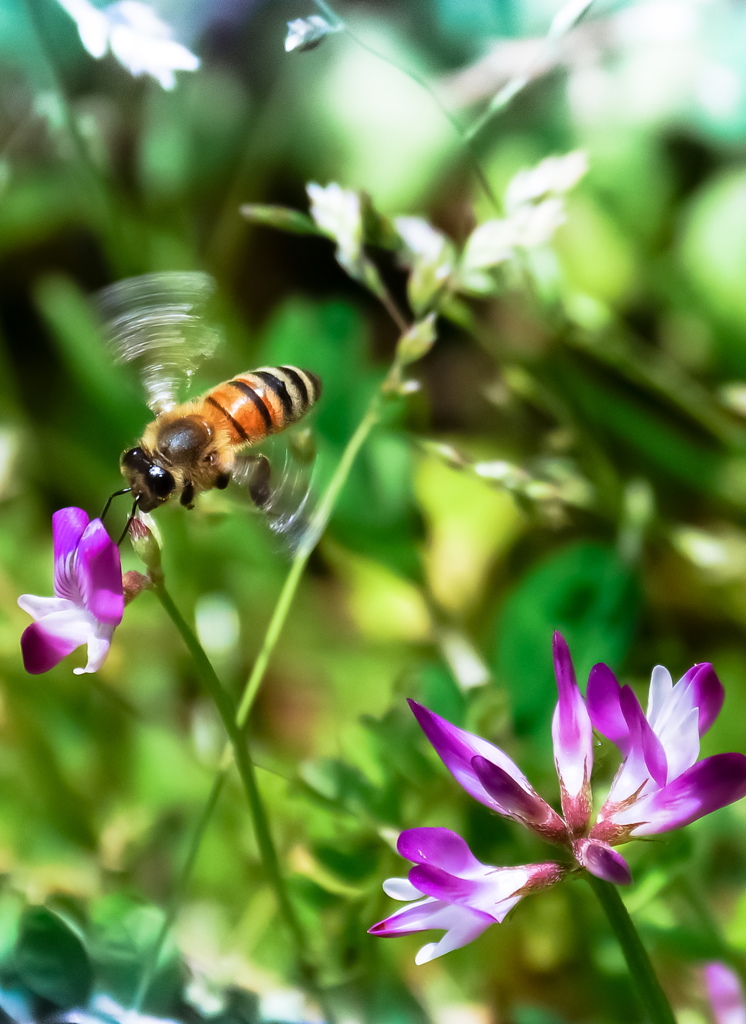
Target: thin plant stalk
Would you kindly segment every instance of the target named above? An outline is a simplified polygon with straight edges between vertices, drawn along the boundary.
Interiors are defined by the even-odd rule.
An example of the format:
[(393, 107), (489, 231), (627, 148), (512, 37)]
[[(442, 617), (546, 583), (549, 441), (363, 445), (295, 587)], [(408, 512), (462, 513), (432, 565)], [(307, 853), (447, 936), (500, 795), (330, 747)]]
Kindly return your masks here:
[[(149, 962), (138, 986), (135, 1008), (139, 1008), (155, 972), (166, 938), (174, 923), (198, 856), (200, 847), (237, 750), (249, 766), (249, 783), (252, 793), (259, 806), (266, 837), (271, 845), (271, 860), (278, 872), (274, 879), (276, 893), (290, 911), (292, 935), (296, 944), (303, 936), (287, 894), (255, 782), (253, 768), (243, 744), (242, 732), (280, 636), (308, 560), (326, 526), (357, 455), (379, 420), (383, 398), (381, 388), (373, 395), (365, 414), (351, 437), (314, 513), (307, 534), (296, 552), (263, 639), (262, 645), (246, 684), (236, 712), (229, 709), (230, 701), (196, 636), (185, 621), (162, 584), (157, 581), (154, 588), (159, 599), (177, 627), (193, 657), (208, 689), (215, 698), (229, 737), (208, 798), (192, 837), (176, 888), (155, 941)], [(400, 369), (395, 361), (389, 378), (394, 377)], [(313, 994), (321, 1001), (318, 985), (312, 984)], [(327, 1006), (325, 1013), (328, 1021), (332, 1023), (333, 1015)], [(230, 714), (230, 729), (224, 716)]]
[(481, 189), (495, 210), (500, 212), (501, 208), (488, 179), (481, 165), (479, 155), (469, 132), (443, 102), (427, 79), (369, 44), (349, 28), (348, 24), (335, 12), (325, 0), (314, 0), (315, 6), (330, 23), (334, 29), (345, 32), (354, 43), (378, 59), (383, 61), (403, 74), (427, 93), (439, 111), (449, 123), (458, 137), (468, 161)]
[(650, 1024), (676, 1024), (676, 1018), (669, 1001), (660, 984), (634, 924), (615, 885), (587, 873), (586, 877), (605, 913), (620, 945), (637, 993), (645, 1009)]
[(210, 792), (194, 831), (174, 890), (153, 944), (150, 956), (141, 975), (131, 1008), (135, 1011), (139, 1012), (151, 983), (157, 971), (163, 949), (167, 938), (171, 930), (188, 887), (201, 845), (221, 793), (227, 774), (226, 769), (221, 769), (214, 777)]
[(356, 457), (380, 418), (381, 394), (376, 391), (364, 416), (349, 441), (330, 481), (315, 511), (305, 538), (295, 555), (263, 639), (262, 645), (253, 666), (240, 700), (236, 720), (240, 729), (244, 727), (264, 676), (270, 659), (275, 649), (286, 620), (307, 562), (327, 524), (340, 493), (346, 482)]
[[(493, 97), (483, 112), (463, 133), (465, 144), (472, 145), (474, 139), (496, 115), (507, 108), (513, 100), (537, 75), (562, 38), (586, 15), (595, 0), (568, 0), (553, 21), (549, 32), (539, 44), (537, 50), (528, 62), (523, 72), (510, 79)], [(570, 14), (566, 17), (562, 17), (566, 12)], [(561, 20), (561, 28), (557, 27)]]
[[(211, 663), (195, 634), (184, 618), (162, 582), (154, 583), (153, 590), (165, 611), (176, 627), (190, 653), (202, 681), (211, 695), (230, 740), (233, 755), (247, 799), (261, 858), (274, 892), (280, 914), (290, 934), (295, 951), (296, 961), (306, 986), (322, 1007), (328, 1020), (333, 1019), (328, 1008), (324, 1004), (323, 995), (317, 982), (315, 966), (306, 955), (307, 944), (304, 933), (289, 895), (285, 876), (282, 871), (257, 782), (255, 767), (249, 755), (246, 741), (237, 724), (235, 705), (217, 676)], [(222, 782), (219, 771), (188, 855), (187, 863), (190, 871), (196, 859), (200, 843), (212, 814)], [(157, 962), (158, 955), (152, 959)]]

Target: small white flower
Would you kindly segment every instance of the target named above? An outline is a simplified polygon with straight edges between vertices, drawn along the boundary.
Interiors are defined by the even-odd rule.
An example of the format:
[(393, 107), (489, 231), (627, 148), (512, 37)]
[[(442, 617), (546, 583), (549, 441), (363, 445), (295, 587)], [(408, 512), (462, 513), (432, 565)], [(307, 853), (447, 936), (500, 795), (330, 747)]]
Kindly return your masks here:
[(343, 189), (339, 184), (333, 182), (324, 187), (316, 183), (309, 183), (307, 187), (311, 214), (317, 226), (326, 234), (335, 240), (337, 247), (337, 259), (343, 267), (354, 274), (360, 258), (363, 239), (362, 215), (359, 196), (355, 191)]
[(519, 171), (509, 183), (505, 197), (506, 210), (512, 211), (526, 204), (535, 203), (547, 197), (561, 195), (571, 190), (588, 171), (588, 159), (584, 150), (575, 150), (563, 155), (548, 157), (534, 167)]
[(149, 4), (136, 0), (119, 0), (99, 10), (87, 0), (57, 0), (67, 13), (75, 20), (83, 46), (93, 58), (100, 59), (109, 50), (124, 68), (134, 76), (151, 75), (165, 90), (173, 89), (176, 83), (175, 70), (194, 71), (200, 66), (199, 58), (173, 39), (171, 28), (161, 20)]

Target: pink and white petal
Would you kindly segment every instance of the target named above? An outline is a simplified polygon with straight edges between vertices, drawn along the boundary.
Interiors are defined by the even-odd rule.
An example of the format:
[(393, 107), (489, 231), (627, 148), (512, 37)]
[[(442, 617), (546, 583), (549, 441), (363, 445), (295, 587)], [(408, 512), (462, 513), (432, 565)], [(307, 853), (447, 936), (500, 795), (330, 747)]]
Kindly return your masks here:
[(517, 818), (525, 824), (546, 825), (559, 836), (566, 835), (566, 829), (561, 819), (551, 806), (530, 788), (526, 789), (509, 774), (489, 760), (480, 756), (472, 758), (472, 766), (477, 777), (486, 791), (503, 810), (506, 815)]
[(94, 519), (84, 532), (79, 544), (74, 566), (75, 579), (83, 605), (99, 622), (112, 626), (118, 625), (122, 618), (124, 610), (121, 564), (119, 549), (109, 536), (100, 519)]
[(423, 894), (406, 878), (393, 877), (385, 880), (382, 884), (382, 888), (387, 896), (400, 901), (409, 901), (420, 898)]
[(410, 699), (408, 703), (425, 734), (445, 765), (460, 785), (475, 799), (500, 813), (506, 813), (486, 791), (477, 777), (471, 763), (473, 757), (479, 755), (496, 764), (510, 775), (526, 789), (530, 789), (528, 781), (515, 763), (502, 750), (477, 736), (455, 726), (417, 702)]
[(468, 878), (454, 876), (432, 865), (419, 865), (411, 869), (409, 877), (413, 884), (424, 894), (447, 903), (464, 905), (488, 914), (500, 922), (515, 903), (503, 908), (503, 902), (510, 899), (526, 886), (531, 877), (531, 867), (514, 867), (490, 868), (482, 865), (479, 876)]
[(553, 716), (552, 731), (556, 767), (561, 784), (564, 810), (566, 793), (572, 800), (588, 789), (593, 763), (593, 740), (591, 723), (585, 703), (578, 689), (568, 646), (559, 632), (555, 632), (553, 638), (553, 656), (559, 694), (559, 700)]
[(73, 669), (73, 673), (77, 675), (96, 672), (100, 669), (106, 659), (110, 648), (114, 627), (99, 624), (95, 632), (88, 636), (87, 659), (86, 667)]
[(466, 945), (478, 937), (491, 925), (495, 923), (492, 917), (466, 908), (453, 906), (446, 908), (440, 918), (439, 923), (430, 926), (440, 928), (447, 928), (446, 934), (436, 943), (429, 943), (420, 949), (415, 958), (415, 963), (419, 966), (456, 949)]
[(704, 969), (705, 983), (715, 1019), (716, 1024), (746, 1024), (746, 1002), (739, 977), (732, 969), (719, 962), (713, 962), (706, 965)]
[(629, 686), (623, 686), (620, 695), (620, 705), (628, 725), (632, 749), (642, 754), (647, 774), (659, 786), (665, 785), (668, 777), (668, 765), (665, 750), (660, 740), (651, 727), (644, 714), (636, 696)]
[(66, 598), (76, 603), (78, 599), (77, 582), (73, 573), (73, 566), (77, 549), (89, 521), (88, 514), (83, 510), (73, 506), (56, 511), (52, 517), (54, 560), (54, 590), (56, 596)]
[(590, 673), (586, 693), (586, 705), (593, 728), (611, 741), (626, 755), (629, 749), (629, 729), (620, 704), (620, 685), (611, 669), (602, 662), (593, 666)]
[(386, 918), (370, 927), (367, 931), (371, 934), (383, 936), (391, 936), (415, 932), (438, 926), (430, 923), (433, 917), (437, 917), (446, 905), (427, 896), (417, 902), (397, 910)]
[(667, 782), (672, 781), (680, 775), (697, 761), (700, 751), (700, 734), (699, 727), (700, 715), (698, 707), (692, 707), (687, 714), (677, 722), (667, 724), (659, 735), (661, 742), (665, 749), (668, 765)]
[(632, 879), (630, 870), (626, 860), (606, 843), (591, 839), (582, 839), (575, 843), (573, 849), (577, 861), (591, 873), (595, 876), (617, 885), (626, 885), (631, 883)]
[(650, 835), (665, 832), (685, 826), (703, 816), (740, 799), (746, 795), (746, 757), (738, 753), (725, 753), (712, 756), (698, 762), (673, 781), (661, 789), (635, 802), (631, 807), (613, 814), (613, 821), (620, 825), (637, 825), (630, 831), (632, 836)]
[(471, 871), (483, 871), (483, 866), (473, 855), (466, 841), (457, 833), (442, 827), (422, 827), (405, 830), (400, 834), (397, 843), (397, 850), (401, 856), (418, 864), (434, 864), (454, 874), (461, 874)]
[(702, 663), (689, 670), (693, 675), (691, 686), (693, 693), (693, 702), (699, 709), (699, 728), (700, 736), (704, 735), (712, 725), (722, 709), (725, 694), (724, 688), (715, 671), (710, 663)]
[[(634, 694), (629, 687), (623, 687), (620, 693), (620, 706), (625, 714), (628, 731), (627, 754), (611, 786), (602, 814), (607, 806), (613, 806), (629, 799), (638, 792), (648, 793), (653, 789), (666, 783), (667, 775), (667, 764), (664, 751), (651, 729)], [(649, 758), (661, 782), (654, 782), (648, 758)]]
[(90, 624), (82, 619), (78, 609), (59, 611), (47, 616), (40, 622), (32, 623), (21, 635), (21, 646), (24, 668), (30, 674), (41, 674), (56, 666), (62, 659), (86, 642), (90, 633)]

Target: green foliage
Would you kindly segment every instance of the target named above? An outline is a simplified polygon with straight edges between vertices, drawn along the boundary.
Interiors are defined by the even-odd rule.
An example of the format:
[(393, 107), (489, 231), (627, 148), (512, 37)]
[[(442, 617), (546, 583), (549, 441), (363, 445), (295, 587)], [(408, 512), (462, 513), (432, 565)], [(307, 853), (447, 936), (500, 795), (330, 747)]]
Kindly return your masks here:
[[(329, 1015), (363, 1024), (506, 1021), (516, 1024), (626, 1024), (638, 1014), (624, 964), (596, 910), (573, 881), (525, 904), (468, 948), (415, 970), (421, 936), (382, 941), (365, 930), (394, 909), (379, 883), (408, 869), (394, 850), (399, 830), (424, 825), (458, 829), (486, 864), (523, 864), (555, 854), (465, 795), (429, 749), (404, 700), (409, 696), (506, 749), (544, 796), (557, 805), (549, 726), (556, 698), (550, 647), (555, 628), (569, 640), (581, 686), (600, 660), (638, 689), (658, 662), (678, 676), (693, 663), (711, 659), (726, 685), (726, 712), (705, 740), (707, 752), (746, 749), (741, 723), (746, 712), (746, 482), (745, 233), (743, 12), (724, 2), (685, 5), (675, 26), (652, 5), (446, 0), (339, 10), (349, 22), (273, 5), (164, 4), (161, 12), (203, 61), (170, 91), (130, 75), (112, 54), (95, 62), (57, 0), (39, 0), (41, 39), (18, 1), (0, 9), (0, 137), (0, 819), (0, 1020), (45, 1022), (72, 1008), (104, 1022), (101, 999), (188, 1024), (263, 1024), (314, 1019), (300, 996), (272, 1009), (277, 990), (300, 988), (315, 971)], [(123, 276), (184, 269), (212, 274), (224, 345), (197, 373), (191, 396), (254, 366), (301, 365), (321, 377), (324, 393), (307, 420), (318, 457), (303, 464), (308, 438), (270, 437), (264, 448), (278, 479), (286, 468), (310, 480), (309, 519), (372, 407), (376, 421), (350, 468), (291, 604), (244, 731), (292, 905), (308, 947), (297, 957), (235, 773), (230, 769), (198, 848), (194, 836), (223, 755), (224, 734), (180, 637), (147, 590), (129, 604), (104, 668), (95, 677), (72, 676), (79, 652), (42, 678), (24, 674), (17, 640), (28, 623), (17, 594), (51, 594), (50, 512), (74, 504), (96, 515), (122, 482), (117, 461), (152, 419), (131, 376), (109, 359), (91, 294)], [(191, 513), (172, 503), (156, 512), (166, 584), (234, 699), (244, 690), (287, 578), (293, 554), (233, 487), (202, 495)], [(683, 1021), (707, 1020), (695, 973), (704, 958), (741, 963), (746, 949), (744, 811), (740, 804), (676, 835), (630, 847), (635, 883), (627, 898)], [(599, 800), (617, 762), (608, 744), (598, 748), (594, 793)], [(118, 498), (106, 518), (113, 537), (123, 531), (128, 499)], [(286, 20), (296, 18), (296, 53), (285, 55)], [(176, 919), (158, 955), (155, 948), (171, 905)], [(144, 569), (125, 540), (123, 569)]]

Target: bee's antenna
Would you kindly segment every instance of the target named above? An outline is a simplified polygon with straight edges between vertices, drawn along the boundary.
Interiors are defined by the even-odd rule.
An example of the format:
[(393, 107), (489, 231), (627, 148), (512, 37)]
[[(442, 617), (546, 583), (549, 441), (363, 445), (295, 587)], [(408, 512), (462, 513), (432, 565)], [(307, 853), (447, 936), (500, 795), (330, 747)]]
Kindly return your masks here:
[(113, 499), (118, 496), (131, 492), (132, 488), (131, 487), (127, 487), (113, 493), (108, 499), (101, 514), (99, 518), (103, 521), (104, 518), (107, 513)]
[[(131, 511), (129, 515), (123, 531), (116, 545), (120, 546), (129, 531), (130, 525), (136, 514), (140, 499), (139, 494), (134, 500)], [(125, 490), (131, 490), (129, 488)], [(125, 493), (124, 491), (119, 493)]]

